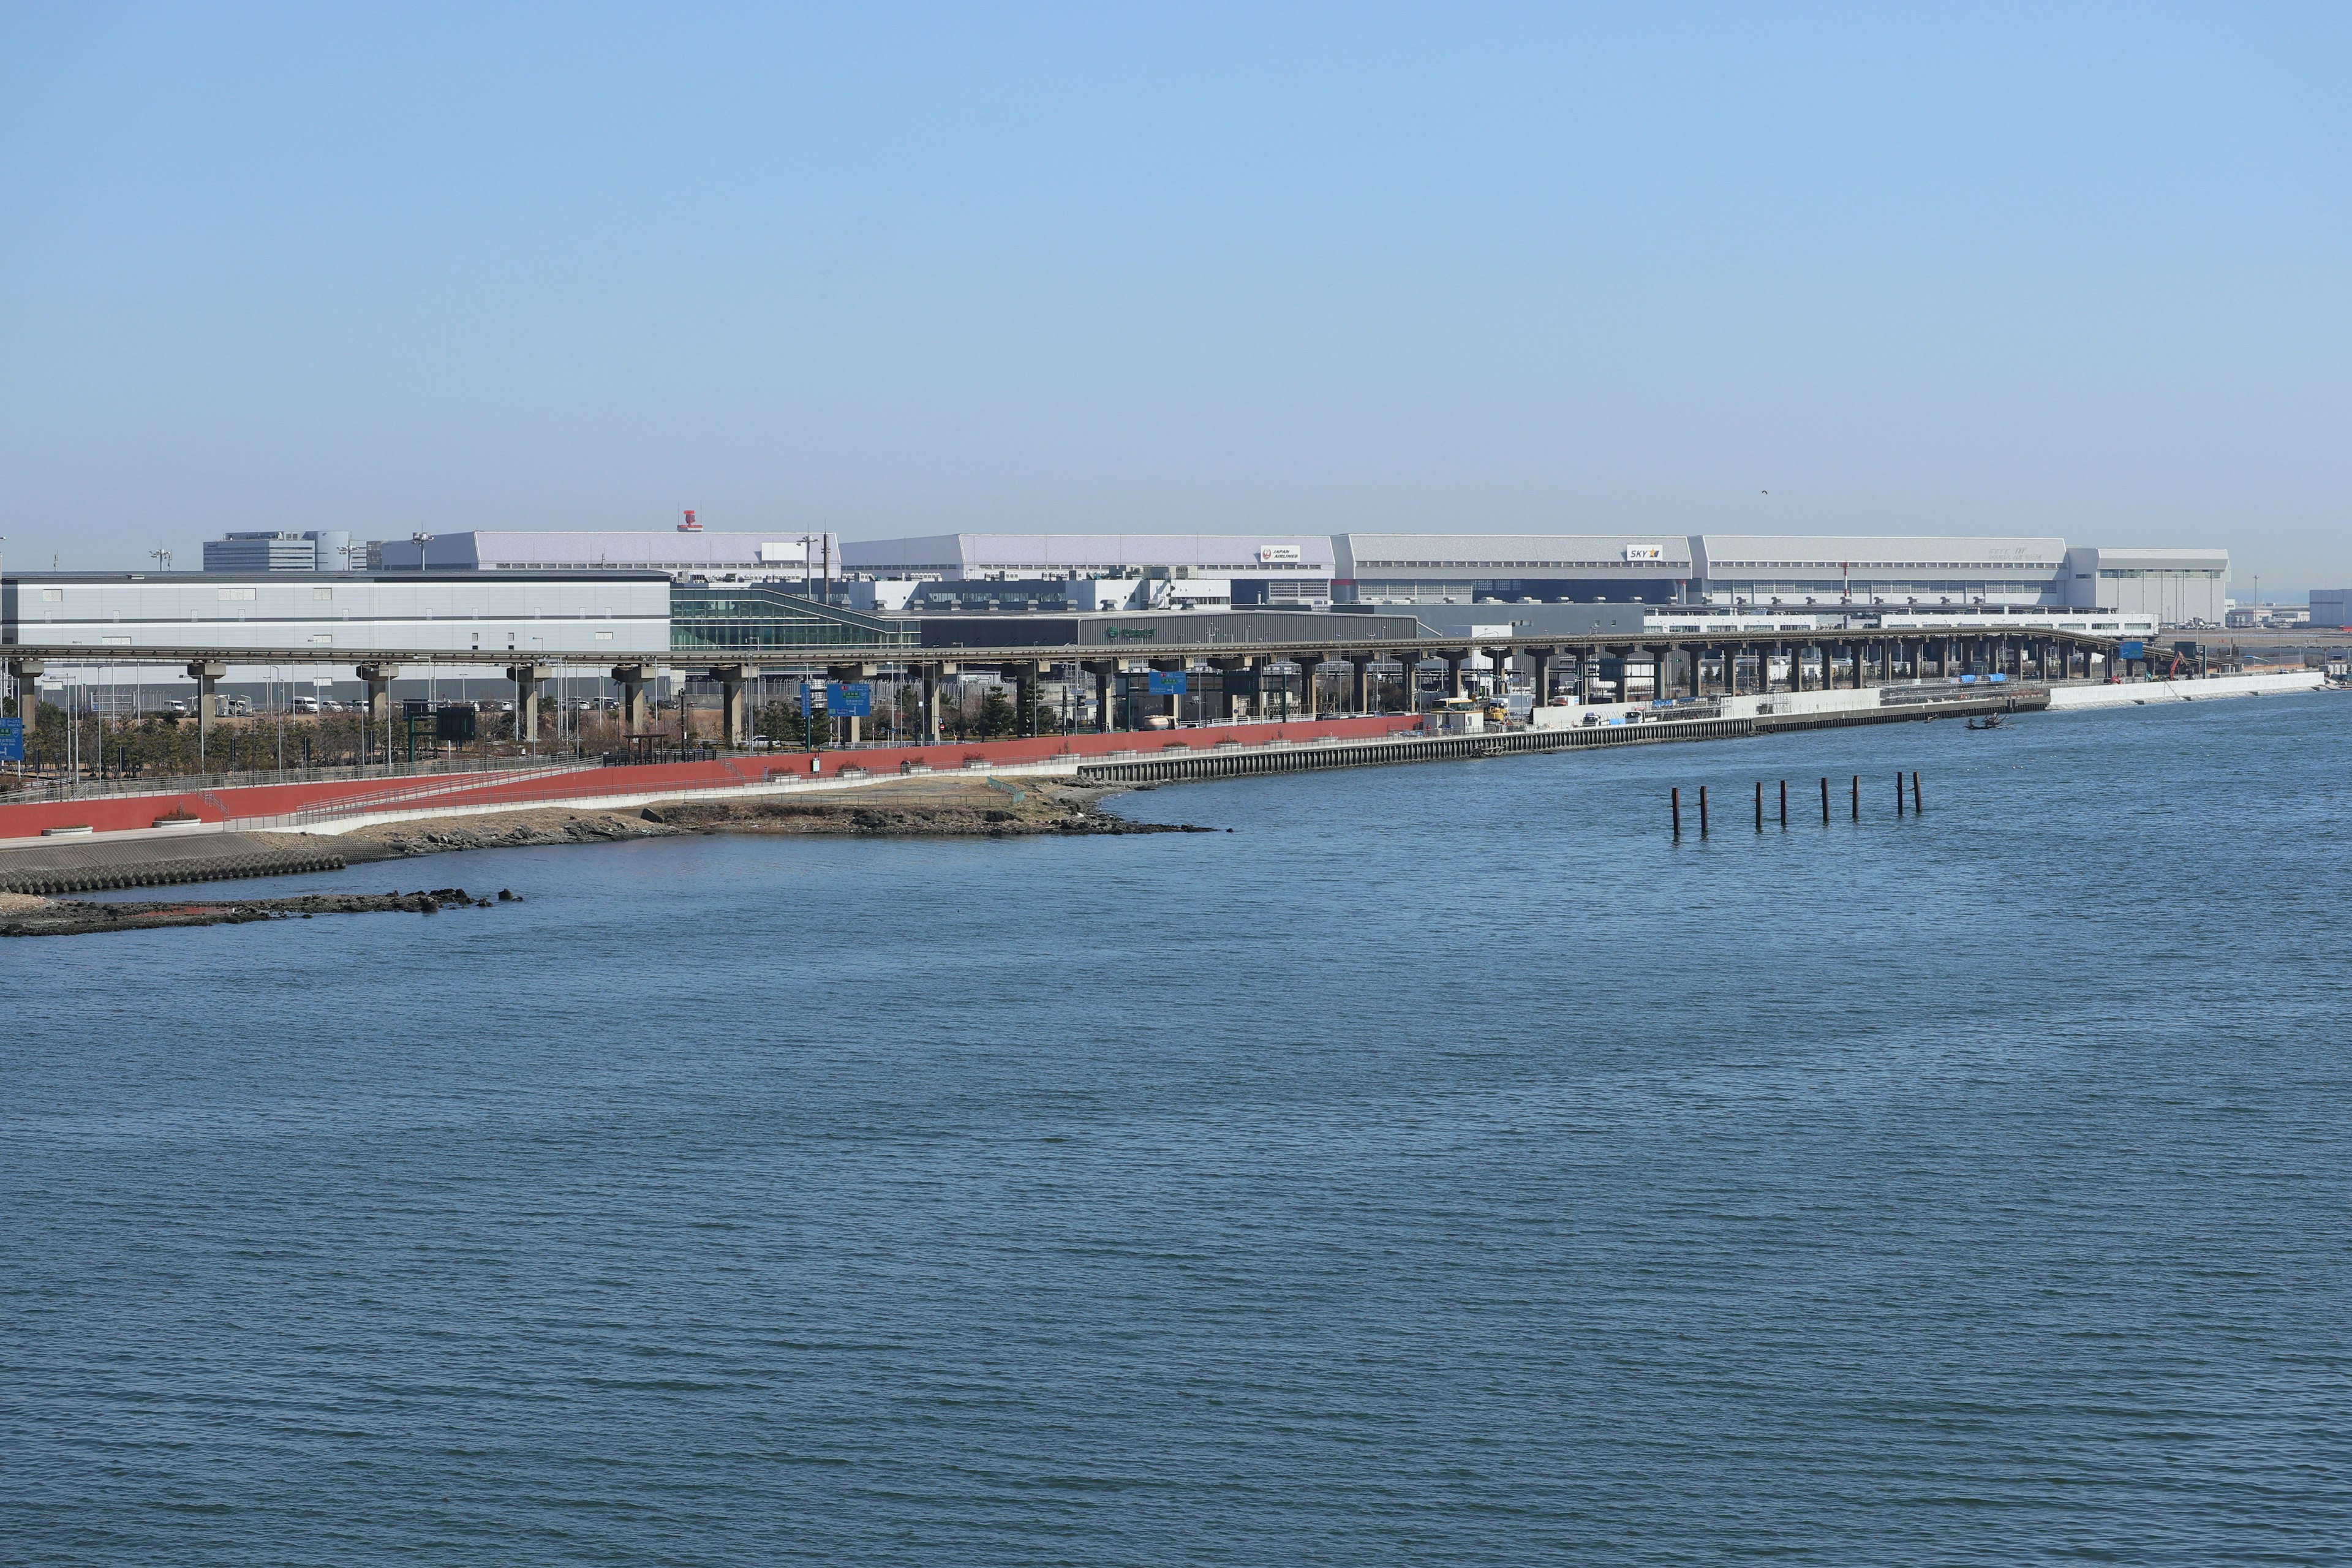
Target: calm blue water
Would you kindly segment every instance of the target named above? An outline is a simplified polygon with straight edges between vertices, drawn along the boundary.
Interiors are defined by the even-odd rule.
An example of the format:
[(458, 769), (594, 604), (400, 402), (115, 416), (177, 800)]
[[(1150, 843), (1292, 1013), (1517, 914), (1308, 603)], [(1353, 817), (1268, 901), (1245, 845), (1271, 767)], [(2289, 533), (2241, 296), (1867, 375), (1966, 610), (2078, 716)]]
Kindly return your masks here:
[[(2352, 701), (2314, 697), (2026, 721), (1991, 736), (1941, 723), (1754, 742), (1186, 786), (1129, 797), (1136, 813), (1234, 833), (1034, 843), (690, 840), (440, 858), (298, 885), (514, 887), (520, 908), (5, 944), (0, 961), (15, 1024), (0, 1054), (0, 1560), (31, 1563), (1049, 1563), (2340, 1562), (2352, 1533), (2352, 999), (2341, 889), (2352, 802)], [(1732, 795), (1709, 841), (1665, 836), (1667, 786)], [(1747, 787), (1786, 775), (1799, 786), (1791, 832), (1753, 833)], [(1894, 769), (1922, 771), (1930, 816), (1892, 817)], [(1868, 774), (1864, 823), (1845, 821), (1844, 776)], [(1838, 821), (1818, 824), (1820, 775), (1839, 777)]]

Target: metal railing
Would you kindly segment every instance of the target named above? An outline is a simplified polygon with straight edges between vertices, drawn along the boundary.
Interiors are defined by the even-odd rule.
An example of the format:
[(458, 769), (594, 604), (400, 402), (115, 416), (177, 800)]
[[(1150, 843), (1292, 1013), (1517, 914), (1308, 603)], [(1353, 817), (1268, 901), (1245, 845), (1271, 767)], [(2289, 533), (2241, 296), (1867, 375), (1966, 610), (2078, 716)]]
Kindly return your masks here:
[(14, 804), (198, 793), (202, 790), (295, 784), (542, 771), (551, 764), (545, 756), (482, 757), (338, 766), (269, 768), (191, 774), (165, 774), (102, 779), (25, 776), (21, 789), (0, 792), (0, 802)]

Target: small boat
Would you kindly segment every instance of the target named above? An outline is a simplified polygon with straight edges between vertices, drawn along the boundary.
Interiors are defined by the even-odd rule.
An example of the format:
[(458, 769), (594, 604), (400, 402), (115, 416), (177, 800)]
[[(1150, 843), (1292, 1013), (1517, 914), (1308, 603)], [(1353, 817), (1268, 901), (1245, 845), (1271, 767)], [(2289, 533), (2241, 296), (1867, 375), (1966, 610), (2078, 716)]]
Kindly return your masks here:
[(1969, 731), (1989, 731), (2003, 727), (2005, 721), (2003, 716), (1996, 713), (1969, 720), (1966, 726)]

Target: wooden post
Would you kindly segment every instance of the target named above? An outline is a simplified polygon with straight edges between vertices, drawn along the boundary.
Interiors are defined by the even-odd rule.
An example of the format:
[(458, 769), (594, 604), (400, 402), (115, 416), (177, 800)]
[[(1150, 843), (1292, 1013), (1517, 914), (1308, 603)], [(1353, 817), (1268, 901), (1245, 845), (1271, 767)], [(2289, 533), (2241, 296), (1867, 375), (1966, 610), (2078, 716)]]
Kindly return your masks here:
[(1851, 796), (1852, 800), (1852, 818), (1858, 823), (1860, 802), (1860, 779), (1858, 774), (1852, 776)]
[(1821, 798), (1822, 820), (1826, 826), (1831, 820), (1829, 780), (1825, 776), (1821, 779)]
[(1754, 812), (1756, 831), (1761, 833), (1764, 828), (1764, 803), (1761, 782), (1757, 780), (1754, 789)]
[(1914, 816), (1925, 814), (1921, 800), (1919, 773), (1915, 771), (1911, 776), (1912, 800)]
[(1706, 785), (1700, 785), (1698, 794), (1700, 832), (1702, 837), (1706, 837), (1709, 830), (1708, 790)]
[(1678, 839), (1681, 836), (1682, 831), (1680, 789), (1676, 787), (1671, 791), (1671, 805), (1674, 837)]
[(1780, 826), (1784, 831), (1788, 826), (1788, 790), (1787, 780), (1780, 780), (1779, 794), (1779, 815)]
[(1896, 788), (1895, 794), (1897, 808), (1898, 818), (1903, 817), (1905, 811), (1904, 788), (1905, 784), (1903, 773), (1899, 770), (1896, 775)]

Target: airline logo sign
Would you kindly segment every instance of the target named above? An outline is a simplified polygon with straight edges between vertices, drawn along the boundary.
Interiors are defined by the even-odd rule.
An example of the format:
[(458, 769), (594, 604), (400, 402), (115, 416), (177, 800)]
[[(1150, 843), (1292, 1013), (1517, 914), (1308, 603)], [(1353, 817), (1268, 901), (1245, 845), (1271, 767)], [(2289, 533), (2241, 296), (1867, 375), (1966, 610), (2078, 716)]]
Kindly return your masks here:
[(1260, 546), (1257, 552), (1257, 560), (1263, 564), (1275, 564), (1279, 563), (1295, 564), (1302, 563), (1302, 548), (1294, 544), (1265, 544)]
[(1628, 563), (1663, 561), (1663, 547), (1658, 545), (1629, 545), (1624, 548), (1623, 558)]

